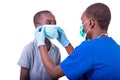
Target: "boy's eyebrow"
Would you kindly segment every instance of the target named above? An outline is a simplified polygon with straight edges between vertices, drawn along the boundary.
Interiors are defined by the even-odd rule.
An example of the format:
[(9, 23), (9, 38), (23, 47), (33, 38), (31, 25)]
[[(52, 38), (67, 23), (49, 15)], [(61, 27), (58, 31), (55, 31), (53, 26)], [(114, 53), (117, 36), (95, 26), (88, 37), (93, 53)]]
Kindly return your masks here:
[[(49, 21), (53, 21), (50, 19), (46, 20)], [(56, 21), (55, 19), (54, 21)]]
[[(48, 22), (53, 20), (47, 20)], [(56, 24), (56, 20), (54, 20), (55, 22)]]

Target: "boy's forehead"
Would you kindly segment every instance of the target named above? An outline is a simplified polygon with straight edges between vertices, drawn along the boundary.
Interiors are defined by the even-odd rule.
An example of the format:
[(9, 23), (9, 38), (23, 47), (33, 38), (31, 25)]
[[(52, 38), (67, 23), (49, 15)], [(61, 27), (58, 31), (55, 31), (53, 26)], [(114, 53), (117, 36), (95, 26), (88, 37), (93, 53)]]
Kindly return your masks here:
[(44, 13), (40, 15), (43, 17), (53, 17), (55, 16), (51, 13)]
[(51, 13), (45, 13), (41, 15), (41, 18), (46, 19), (55, 19), (54, 15)]

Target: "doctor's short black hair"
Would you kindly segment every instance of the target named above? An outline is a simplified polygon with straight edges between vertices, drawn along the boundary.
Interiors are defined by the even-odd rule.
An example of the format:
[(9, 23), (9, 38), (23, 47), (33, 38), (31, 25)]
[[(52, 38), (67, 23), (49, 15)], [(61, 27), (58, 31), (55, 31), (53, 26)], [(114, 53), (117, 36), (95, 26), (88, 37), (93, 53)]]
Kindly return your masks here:
[(85, 10), (85, 13), (88, 18), (92, 18), (96, 20), (99, 24), (99, 26), (102, 28), (100, 29), (104, 29), (107, 30), (111, 19), (111, 14), (110, 10), (108, 6), (102, 3), (95, 3), (91, 5)]

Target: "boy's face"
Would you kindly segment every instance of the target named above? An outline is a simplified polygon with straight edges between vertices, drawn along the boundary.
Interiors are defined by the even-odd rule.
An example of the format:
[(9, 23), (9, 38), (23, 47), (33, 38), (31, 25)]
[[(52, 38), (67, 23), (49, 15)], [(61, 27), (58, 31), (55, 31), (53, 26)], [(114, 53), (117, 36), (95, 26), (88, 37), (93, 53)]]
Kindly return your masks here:
[[(40, 25), (36, 25), (38, 26), (47, 25), (55, 25), (56, 24), (56, 20), (53, 14), (51, 13), (44, 13), (42, 14), (41, 15), (39, 21), (40, 21)], [(47, 47), (48, 47), (49, 44), (50, 46), (50, 42), (46, 37), (45, 39), (45, 43), (48, 44)]]
[(56, 23), (56, 21), (54, 15), (50, 13), (43, 13), (45, 14), (41, 14), (40, 21), (40, 25), (55, 25)]

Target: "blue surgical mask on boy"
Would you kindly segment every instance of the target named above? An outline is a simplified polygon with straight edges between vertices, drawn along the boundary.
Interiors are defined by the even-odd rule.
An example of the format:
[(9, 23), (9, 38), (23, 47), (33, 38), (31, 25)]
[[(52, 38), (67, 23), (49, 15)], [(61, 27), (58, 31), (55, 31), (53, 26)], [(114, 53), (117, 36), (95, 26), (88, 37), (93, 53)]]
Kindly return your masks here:
[(47, 37), (49, 39), (53, 39), (58, 38), (59, 34), (58, 35), (57, 28), (59, 26), (55, 25), (44, 25), (41, 27), (45, 27), (44, 33), (46, 38)]

